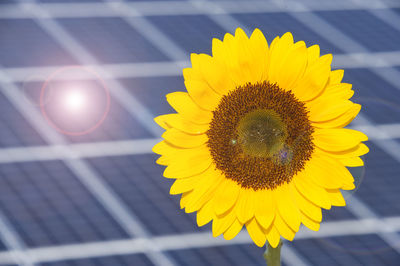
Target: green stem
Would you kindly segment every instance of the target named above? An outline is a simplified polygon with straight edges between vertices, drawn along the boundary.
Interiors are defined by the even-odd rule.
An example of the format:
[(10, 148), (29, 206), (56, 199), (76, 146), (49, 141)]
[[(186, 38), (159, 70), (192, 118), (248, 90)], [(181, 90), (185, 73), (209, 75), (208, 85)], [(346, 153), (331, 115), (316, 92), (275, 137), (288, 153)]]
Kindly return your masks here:
[(283, 243), (280, 239), (280, 241), (277, 247), (275, 248), (273, 248), (269, 243), (267, 248), (263, 255), (265, 260), (267, 264), (267, 266), (281, 266), (280, 258), (281, 256), (281, 248)]

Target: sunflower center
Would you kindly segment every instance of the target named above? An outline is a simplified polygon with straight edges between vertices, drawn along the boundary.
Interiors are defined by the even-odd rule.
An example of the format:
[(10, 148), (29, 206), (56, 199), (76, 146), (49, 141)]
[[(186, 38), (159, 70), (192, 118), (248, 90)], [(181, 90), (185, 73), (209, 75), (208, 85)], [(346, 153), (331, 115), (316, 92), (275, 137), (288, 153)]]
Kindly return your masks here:
[(207, 133), (209, 139), (207, 144), (209, 148), (216, 167), (225, 173), (225, 177), (235, 181), (244, 188), (263, 189), (273, 189), (284, 183), (289, 183), (297, 172), (303, 169), (305, 164), (311, 157), (314, 147), (312, 140), (313, 129), (308, 119), (307, 111), (304, 104), (298, 100), (292, 92), (284, 90), (274, 84), (265, 82), (254, 84), (248, 84), (239, 87), (222, 97), (219, 105), (213, 113), (213, 118), (210, 124), (210, 128)]
[(283, 147), (287, 135), (287, 131), (285, 126), (278, 114), (274, 111), (270, 109), (258, 109), (248, 113), (239, 121), (237, 129), (238, 137), (238, 142), (242, 147), (244, 153), (251, 156), (260, 157), (271, 157)]

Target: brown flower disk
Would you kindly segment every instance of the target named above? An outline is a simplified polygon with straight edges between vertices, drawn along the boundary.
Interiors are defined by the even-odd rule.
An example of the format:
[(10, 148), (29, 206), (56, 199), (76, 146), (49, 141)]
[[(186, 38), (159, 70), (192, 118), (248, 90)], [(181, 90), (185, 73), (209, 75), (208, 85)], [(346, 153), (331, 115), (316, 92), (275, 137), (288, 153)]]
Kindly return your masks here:
[(207, 144), (210, 149), (213, 160), (217, 168), (225, 173), (226, 177), (235, 181), (244, 188), (263, 189), (273, 189), (282, 184), (290, 182), (295, 174), (304, 168), (305, 163), (310, 159), (314, 148), (312, 140), (313, 128), (310, 123), (305, 105), (297, 99), (291, 91), (285, 91), (275, 84), (266, 82), (241, 86), (223, 97), (213, 114), (213, 118), (210, 124), (210, 128), (207, 133), (209, 139)]

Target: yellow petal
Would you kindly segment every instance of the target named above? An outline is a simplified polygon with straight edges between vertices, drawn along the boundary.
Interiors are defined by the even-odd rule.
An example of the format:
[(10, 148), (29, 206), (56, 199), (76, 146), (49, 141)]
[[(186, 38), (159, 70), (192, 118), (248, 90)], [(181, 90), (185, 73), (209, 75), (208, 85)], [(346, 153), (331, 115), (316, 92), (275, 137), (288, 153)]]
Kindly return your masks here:
[(326, 190), (316, 185), (312, 182), (307, 179), (309, 178), (303, 174), (305, 173), (299, 173), (293, 178), (292, 182), (294, 182), (296, 188), (299, 192), (303, 196), (309, 200), (316, 205), (326, 209), (330, 209), (331, 207), (331, 203), (327, 194)]
[(185, 208), (186, 205), (189, 199), (190, 199), (189, 196), (192, 192), (193, 191), (190, 191), (186, 192), (181, 195), (180, 206), (181, 209)]
[(320, 153), (317, 152), (313, 154), (312, 158), (306, 165), (304, 171), (304, 175), (308, 176), (309, 179), (319, 186), (324, 188), (335, 189), (341, 188), (343, 184), (354, 181), (351, 175), (345, 167), (338, 161), (328, 156), (324, 156)]
[(301, 213), (301, 220), (304, 225), (310, 229), (314, 231), (319, 231), (320, 227), (320, 223), (319, 222), (312, 219), (305, 214), (303, 213)]
[(328, 196), (332, 204), (332, 205), (337, 206), (345, 206), (346, 204), (346, 203), (342, 195), (342, 194), (339, 189), (327, 189)]
[(267, 229), (269, 228), (275, 216), (276, 209), (276, 205), (273, 196), (273, 192), (270, 190), (264, 189), (266, 190), (257, 191), (256, 196), (256, 202), (255, 215), (257, 220), (260, 225)]
[(287, 32), (280, 38), (275, 38), (271, 44), (269, 60), (268, 79), (271, 83), (279, 82), (281, 66), (283, 64), (283, 60), (287, 55), (293, 46), (293, 37), (291, 33)]
[(361, 105), (357, 104), (353, 104), (351, 108), (341, 115), (333, 119), (327, 121), (313, 122), (312, 121), (312, 126), (319, 128), (341, 128), (346, 126), (351, 123), (361, 110)]
[[(342, 99), (346, 100), (351, 98), (354, 94), (354, 91), (350, 88), (352, 88), (352, 84), (346, 83), (338, 83), (340, 84), (336, 84), (328, 85), (323, 93), (320, 98), (324, 97), (336, 99)], [(319, 100), (319, 98), (316, 99)]]
[(161, 115), (159, 116), (154, 118), (154, 121), (162, 128), (166, 130), (172, 127), (166, 123), (164, 118), (169, 115)]
[(265, 37), (262, 32), (258, 29), (255, 29), (252, 34), (250, 38), (249, 46), (251, 50), (254, 54), (255, 55), (254, 60), (254, 66), (253, 70), (256, 76), (257, 79), (258, 76), (258, 80), (262, 81), (263, 80), (267, 80), (267, 74), (268, 64), (267, 66), (268, 59), (267, 61), (268, 55), (268, 43)]
[(269, 243), (273, 248), (276, 248), (278, 245), (280, 241), (280, 235), (278, 231), (275, 227), (276, 226), (271, 226), (271, 228), (267, 231), (266, 236)]
[(224, 233), (224, 237), (226, 240), (230, 240), (234, 238), (241, 230), (243, 226), (242, 222), (241, 224), (236, 218), (235, 220), (232, 224)]
[(224, 177), (221, 175), (220, 171), (215, 169), (211, 165), (205, 172), (201, 174), (202, 176), (196, 186), (193, 190), (188, 201), (186, 205), (185, 212), (190, 213), (199, 210), (205, 203), (211, 200), (216, 190), (220, 184), (224, 181)]
[(231, 210), (227, 212), (222, 215), (216, 215), (214, 219), (212, 224), (212, 228), (213, 236), (216, 237), (222, 234), (223, 233), (232, 225), (236, 218), (236, 214), (234, 210), (232, 208)]
[(304, 75), (297, 83), (292, 89), (296, 96), (298, 98), (302, 101), (307, 101), (311, 100), (321, 93), (325, 87), (328, 81), (331, 69), (329, 60), (331, 55), (324, 55), (318, 59), (311, 65), (308, 66)]
[(229, 210), (237, 201), (241, 187), (235, 182), (229, 179), (225, 178), (224, 182), (220, 186), (215, 193), (213, 200), (214, 204), (214, 210), (216, 214), (220, 215)]
[[(276, 229), (277, 229), (281, 236), (290, 241), (292, 241), (294, 238), (296, 232), (292, 230), (279, 214), (277, 214), (274, 221), (274, 225)], [(300, 212), (299, 214), (299, 223), (300, 221)]]
[(320, 49), (319, 45), (314, 45), (307, 48), (308, 62), (309, 65), (313, 65), (315, 62), (315, 61), (319, 59), (320, 55)]
[(244, 224), (250, 220), (254, 215), (255, 207), (255, 203), (254, 190), (250, 189), (241, 189), (238, 200), (236, 208), (236, 211), (237, 217), (242, 224)]
[(209, 148), (204, 145), (200, 147), (193, 149), (183, 149), (176, 152), (176, 156), (174, 160), (165, 170), (163, 175), (167, 178), (182, 178), (192, 176), (200, 173), (206, 170), (212, 163), (212, 159), (208, 149)]
[(212, 111), (217, 107), (222, 96), (218, 94), (210, 88), (208, 84), (203, 81), (191, 80), (185, 80), (185, 84), (186, 88), (194, 102), (202, 108), (207, 110)]
[(261, 227), (257, 222), (258, 221), (254, 218), (252, 219), (246, 223), (246, 227), (249, 234), (251, 238), (257, 246), (262, 247), (263, 247), (266, 241), (266, 236)]
[(173, 195), (179, 194), (193, 190), (193, 189), (201, 178), (202, 178), (203, 175), (199, 174), (201, 175), (190, 176), (192, 177), (183, 178), (175, 180), (174, 184), (171, 186), (170, 190), (170, 194)]
[(212, 118), (212, 113), (203, 109), (199, 108), (193, 101), (187, 93), (183, 92), (176, 92), (168, 94), (166, 97), (169, 104), (180, 114), (186, 119), (194, 123), (199, 124), (209, 124)]
[(364, 161), (359, 157), (351, 157), (349, 158), (339, 158), (338, 160), (344, 165), (348, 167), (357, 167), (364, 166)]
[(322, 213), (321, 208), (310, 201), (306, 198), (299, 192), (295, 189), (294, 188), (293, 193), (295, 196), (295, 200), (298, 207), (301, 211), (302, 212), (306, 214), (314, 220), (319, 222), (322, 221)]
[(292, 195), (290, 188), (291, 184), (284, 184), (277, 187), (274, 191), (274, 197), (276, 204), (277, 202), (278, 211), (283, 220), (290, 226), (293, 231), (297, 232), (299, 228), (300, 224), (300, 218), (299, 211), (294, 201), (294, 195)]
[(152, 151), (157, 154), (163, 155), (165, 154), (169, 154), (173, 153), (177, 151), (177, 148), (175, 148), (169, 144), (167, 143), (163, 140), (164, 141), (161, 141), (154, 146), (153, 145)]
[(188, 134), (174, 128), (173, 128), (166, 130), (162, 135), (162, 137), (169, 143), (181, 148), (194, 148), (198, 147), (202, 145), (208, 141), (208, 138), (206, 134), (198, 134), (196, 135), (192, 134)]
[[(180, 114), (179, 114), (173, 113), (175, 114), (168, 114), (159, 116), (155, 118), (156, 123), (165, 129), (174, 128), (175, 128), (183, 132), (190, 134), (202, 134), (206, 132), (209, 128), (209, 124), (196, 124), (184, 119)], [(168, 128), (164, 128), (163, 126), (167, 127)]]
[(335, 100), (331, 98), (322, 98), (321, 100), (308, 102), (307, 101), (306, 106), (309, 111), (309, 117), (310, 121), (315, 122), (328, 121), (336, 118), (342, 115), (348, 111), (354, 106), (353, 102), (346, 100)]
[(162, 156), (156, 160), (156, 163), (160, 165), (166, 166), (172, 162), (174, 160), (171, 160), (171, 158), (166, 156)]
[(363, 143), (361, 143), (355, 147), (352, 148), (347, 150), (335, 152), (329, 151), (330, 152), (322, 150), (317, 147), (316, 152), (325, 152), (330, 156), (331, 156), (335, 158), (348, 158), (365, 155), (365, 154), (369, 152), (369, 148)]
[(348, 150), (353, 148), (360, 144), (361, 141), (367, 141), (368, 137), (360, 131), (350, 129), (346, 129), (316, 129), (314, 133), (314, 144), (318, 147), (324, 150), (329, 151), (336, 152)]
[(344, 70), (340, 69), (332, 71), (331, 70), (329, 81), (330, 86), (332, 84), (337, 84), (341, 82), (343, 78), (344, 74)]
[(214, 215), (213, 207), (211, 203), (211, 201), (207, 202), (197, 211), (197, 216), (196, 220), (199, 227), (203, 226), (208, 223), (213, 219)]

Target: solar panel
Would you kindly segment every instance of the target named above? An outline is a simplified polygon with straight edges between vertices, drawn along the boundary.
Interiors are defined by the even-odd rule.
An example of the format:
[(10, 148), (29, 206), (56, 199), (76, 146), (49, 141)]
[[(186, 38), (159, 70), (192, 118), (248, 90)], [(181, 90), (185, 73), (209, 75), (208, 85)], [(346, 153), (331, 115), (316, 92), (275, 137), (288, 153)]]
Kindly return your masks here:
[[(161, 134), (150, 118), (173, 111), (164, 98), (167, 93), (185, 90), (181, 69), (188, 64), (190, 53), (211, 53), (212, 38), (221, 38), (241, 24), (249, 33), (255, 28), (260, 28), (271, 42), (273, 37), (291, 30), (296, 40), (304, 40), (307, 45), (320, 44), (322, 54), (332, 53), (341, 59), (334, 62), (336, 68), (346, 67), (344, 81), (352, 83), (356, 93), (353, 100), (363, 105), (362, 114), (355, 122), (353, 127), (363, 127), (373, 134), (368, 145), (371, 151), (365, 158), (366, 168), (353, 170), (359, 185), (354, 193), (348, 194), (348, 207), (324, 211), (324, 224), (316, 234), (302, 228), (292, 243), (285, 243), (282, 253), (283, 266), (311, 265), (397, 265), (400, 260), (400, 149), (397, 131), (381, 132), (382, 128), (400, 128), (400, 33), (397, 26), (381, 17), (388, 16), (393, 21), (400, 21), (400, 4), (395, 1), (328, 1), (306, 0), (293, 2), (256, 0), (183, 1), (95, 1), (40, 0), (36, 1), (0, 1), (0, 265), (39, 265), (43, 266), (92, 265), (266, 265), (262, 257), (264, 249), (256, 247), (245, 232), (230, 241), (212, 237), (210, 224), (198, 229), (195, 214), (187, 214), (179, 208), (180, 196), (168, 195), (172, 180), (162, 178), (163, 167), (155, 164), (157, 157), (150, 150)], [(44, 119), (39, 100), (43, 82), (55, 71), (71, 65), (82, 65), (82, 69), (94, 69), (104, 81), (110, 94), (110, 110), (104, 122), (87, 134), (76, 135), (58, 131)], [(73, 80), (78, 83), (92, 84), (99, 81), (96, 77), (82, 78), (73, 76), (52, 82), (58, 86), (67, 86)]]

